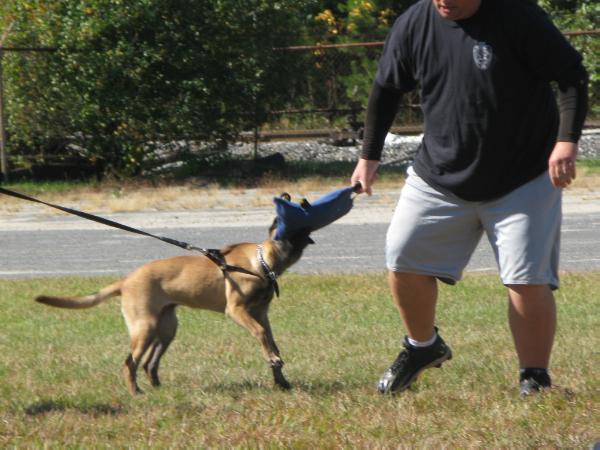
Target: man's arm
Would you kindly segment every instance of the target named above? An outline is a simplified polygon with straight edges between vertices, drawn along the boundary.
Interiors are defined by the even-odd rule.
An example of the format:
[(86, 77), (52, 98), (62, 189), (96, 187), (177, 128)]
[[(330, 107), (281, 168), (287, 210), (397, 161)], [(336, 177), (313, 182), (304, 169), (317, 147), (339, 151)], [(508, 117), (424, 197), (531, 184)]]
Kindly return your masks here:
[(552, 182), (555, 187), (563, 188), (569, 185), (576, 177), (576, 170), (575, 163), (578, 150), (577, 143), (581, 135), (587, 111), (588, 99), (587, 89), (588, 77), (584, 68), (579, 64), (567, 73), (558, 83), (558, 99), (560, 115), (560, 121), (557, 142), (549, 159), (549, 174)]
[(371, 187), (375, 180), (376, 174), (384, 144), (385, 138), (394, 120), (401, 98), (401, 93), (395, 90), (383, 88), (375, 81), (370, 94), (365, 119), (362, 150), (361, 156), (351, 177), (351, 185), (361, 182), (363, 192), (371, 195), (372, 191)]

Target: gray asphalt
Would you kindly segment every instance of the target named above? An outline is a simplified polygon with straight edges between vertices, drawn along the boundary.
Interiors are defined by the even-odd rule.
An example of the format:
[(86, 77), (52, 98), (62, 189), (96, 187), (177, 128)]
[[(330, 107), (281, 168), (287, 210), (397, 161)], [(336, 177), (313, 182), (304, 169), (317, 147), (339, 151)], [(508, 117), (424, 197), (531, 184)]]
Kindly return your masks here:
[[(20, 230), (0, 231), (0, 278), (23, 278), (70, 275), (123, 275), (149, 260), (190, 253), (157, 240), (110, 228), (102, 229), (52, 230)], [(384, 268), (384, 239), (387, 223), (365, 224), (334, 224), (313, 234), (316, 245), (309, 246), (304, 256), (290, 271), (296, 273), (343, 273), (382, 272)], [(586, 214), (573, 214), (566, 216), (563, 221), (561, 261), (561, 271), (600, 271), (600, 211)], [(218, 248), (228, 243), (247, 241), (254, 242), (262, 240), (266, 234), (266, 228), (257, 226), (237, 227), (218, 227), (151, 229), (145, 231), (184, 241), (204, 248)], [(467, 268), (468, 272), (494, 272), (496, 265), (488, 244), (484, 237)]]

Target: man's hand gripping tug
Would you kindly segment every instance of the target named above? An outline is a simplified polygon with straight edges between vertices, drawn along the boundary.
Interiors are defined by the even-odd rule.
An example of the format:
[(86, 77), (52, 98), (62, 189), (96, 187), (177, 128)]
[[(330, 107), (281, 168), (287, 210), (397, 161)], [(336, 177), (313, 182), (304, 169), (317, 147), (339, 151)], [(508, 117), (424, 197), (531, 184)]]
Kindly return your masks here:
[(370, 196), (372, 193), (372, 188), (377, 176), (377, 170), (379, 166), (379, 161), (375, 160), (367, 160), (360, 158), (351, 177), (351, 185), (357, 186), (355, 192), (360, 193), (365, 193)]

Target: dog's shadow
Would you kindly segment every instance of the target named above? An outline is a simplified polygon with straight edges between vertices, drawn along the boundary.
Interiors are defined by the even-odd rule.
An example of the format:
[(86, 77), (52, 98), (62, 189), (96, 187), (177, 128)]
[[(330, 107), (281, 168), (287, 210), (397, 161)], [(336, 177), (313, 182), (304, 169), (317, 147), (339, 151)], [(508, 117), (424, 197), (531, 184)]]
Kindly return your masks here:
[(334, 380), (321, 380), (315, 381), (293, 382), (290, 390), (284, 390), (272, 384), (263, 382), (249, 380), (240, 382), (227, 382), (215, 383), (205, 387), (206, 392), (215, 392), (237, 396), (249, 392), (254, 392), (263, 391), (266, 393), (276, 391), (286, 393), (302, 392), (312, 395), (323, 395), (353, 390), (364, 387), (364, 384), (358, 382), (354, 383), (347, 383)]
[[(300, 392), (314, 396), (320, 396), (359, 389), (365, 386), (361, 382), (350, 383), (333, 380), (316, 380), (292, 383), (291, 389), (283, 390), (270, 383), (250, 380), (236, 382), (221, 382), (208, 385), (202, 389), (207, 392), (226, 394), (233, 397), (240, 397), (250, 392), (263, 392), (267, 394), (275, 392), (288, 393)], [(123, 405), (115, 404), (87, 402), (71, 399), (44, 399), (26, 406), (23, 412), (28, 416), (34, 417), (56, 412), (74, 411), (84, 415), (97, 416), (118, 416), (129, 412)]]
[(363, 388), (366, 384), (358, 382), (343, 382), (336, 380), (320, 380), (316, 381), (310, 381), (293, 383), (292, 390), (303, 392), (315, 396), (325, 396), (329, 394), (334, 394), (352, 391)]
[(80, 403), (69, 400), (42, 400), (26, 407), (24, 411), (27, 416), (37, 416), (53, 412), (62, 412), (70, 410), (79, 412), (80, 414), (99, 416), (116, 416), (126, 412), (124, 408), (120, 405), (115, 405), (100, 403), (96, 404)]

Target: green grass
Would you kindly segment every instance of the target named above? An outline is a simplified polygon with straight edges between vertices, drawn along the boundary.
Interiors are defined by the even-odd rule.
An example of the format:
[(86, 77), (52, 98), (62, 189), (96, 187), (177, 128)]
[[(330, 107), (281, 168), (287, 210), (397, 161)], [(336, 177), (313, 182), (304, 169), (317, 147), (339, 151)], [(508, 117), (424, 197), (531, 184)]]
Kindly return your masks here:
[(578, 160), (577, 161), (577, 165), (581, 167), (584, 167), (589, 170), (589, 173), (600, 173), (600, 159), (580, 159)]
[[(188, 187), (190, 192), (180, 192), (177, 197), (181, 200), (186, 193), (196, 200), (199, 192), (203, 193), (209, 185), (218, 192), (224, 189), (243, 189), (260, 188), (275, 192), (294, 190), (328, 191), (348, 183), (355, 166), (355, 161), (334, 161), (328, 162), (306, 161), (288, 161), (284, 167), (275, 169), (267, 166), (248, 164), (249, 161), (232, 160), (210, 167), (195, 167), (187, 174), (191, 179), (184, 176), (174, 177), (135, 178), (127, 180), (108, 179), (101, 181), (94, 180), (54, 181), (39, 182), (27, 181), (14, 181), (1, 186), (52, 202), (62, 202), (66, 195), (72, 201), (86, 202), (87, 207), (100, 207), (116, 199), (130, 200), (133, 194), (140, 191), (143, 198), (148, 199), (148, 188), (152, 191), (154, 205), (148, 207), (163, 209), (169, 204), (173, 204), (171, 187)], [(600, 186), (600, 159), (580, 159), (578, 163), (578, 177), (573, 187), (588, 190), (597, 190)], [(379, 170), (375, 190), (396, 189), (402, 184), (405, 178), (405, 167), (396, 165), (382, 165)], [(131, 202), (125, 207), (121, 205), (115, 208), (128, 211), (135, 202)], [(15, 207), (22, 206), (22, 202), (13, 200), (11, 204)], [(163, 196), (167, 196), (165, 202), (158, 202)], [(94, 203), (90, 198), (99, 199)]]
[[(248, 161), (234, 161), (225, 161), (214, 167), (196, 167), (187, 175), (192, 177), (192, 185), (197, 186), (195, 178), (200, 177), (220, 188), (236, 188), (243, 189), (261, 187), (289, 186), (294, 183), (307, 182), (313, 184), (315, 188), (337, 186), (348, 181), (355, 167), (355, 161), (333, 161), (329, 162), (307, 161), (290, 161), (282, 168), (275, 169), (267, 167), (248, 165)], [(105, 192), (110, 196), (118, 196), (120, 191), (146, 187), (151, 187), (156, 190), (169, 186), (186, 185), (186, 177), (174, 177), (164, 178), (156, 177), (154, 178), (139, 178), (128, 180), (109, 179), (102, 181), (93, 180), (55, 181), (38, 182), (28, 181), (15, 181), (2, 186), (31, 195), (59, 196), (66, 193), (74, 195), (79, 192), (83, 195), (90, 191), (97, 192)], [(405, 167), (382, 165), (378, 172), (377, 187), (396, 187), (405, 177)], [(577, 165), (579, 170), (578, 175), (582, 182), (598, 188), (597, 178), (600, 173), (600, 159), (579, 159)]]
[(91, 188), (97, 183), (90, 181), (47, 181), (43, 182), (27, 181), (17, 181), (0, 185), (3, 187), (34, 195), (38, 195), (51, 193), (58, 194), (63, 194), (74, 189), (86, 188), (87, 189)]
[(0, 342), (0, 447), (95, 448), (99, 447), (170, 448), (232, 447), (251, 448), (390, 448), (405, 447), (462, 448), (590, 448), (600, 437), (600, 273), (563, 275), (563, 286), (557, 293), (559, 325), (553, 356), (552, 375), (558, 388), (543, 396), (520, 399), (517, 390), (517, 363), (507, 325), (505, 291), (494, 276), (469, 276), (456, 287), (441, 286), (438, 323), (445, 339), (452, 347), (455, 357), (440, 370), (426, 370), (412, 390), (391, 398), (378, 395), (375, 390), (376, 380), (398, 352), (403, 331), (381, 275), (313, 276), (286, 274), (281, 281), (282, 298), (274, 300), (271, 310), (272, 327), (286, 363), (285, 373), (294, 387), (290, 393), (273, 389), (270, 372), (262, 360), (258, 345), (245, 331), (220, 314), (181, 308), (179, 334), (163, 361), (161, 373), (164, 387), (155, 390), (140, 376), (145, 395), (131, 399), (120, 377), (120, 366), (128, 352), (128, 340), (116, 298), (91, 310), (77, 311), (53, 309), (31, 301), (39, 293), (86, 294), (111, 281), (107, 278), (70, 278), (0, 281), (0, 314), (3, 322)]
[[(288, 161), (283, 168), (275, 168), (259, 164), (255, 165), (248, 160), (234, 160), (225, 160), (216, 166), (204, 167), (194, 167), (180, 176), (162, 177), (151, 177), (120, 180), (110, 178), (103, 181), (91, 180), (51, 181), (38, 182), (32, 181), (15, 181), (5, 184), (4, 187), (32, 194), (60, 194), (74, 190), (83, 190), (87, 189), (98, 190), (106, 189), (113, 190), (119, 187), (131, 187), (136, 185), (158, 187), (169, 185), (185, 184), (187, 179), (191, 177), (193, 182), (199, 177), (222, 188), (242, 188), (268, 186), (278, 181), (287, 183), (299, 182), (307, 179), (319, 183), (329, 184), (333, 182), (337, 183), (341, 179), (348, 181), (356, 165), (356, 161)], [(396, 180), (404, 177), (405, 167), (397, 166), (382, 166), (379, 171), (379, 181), (384, 182), (390, 179)]]

